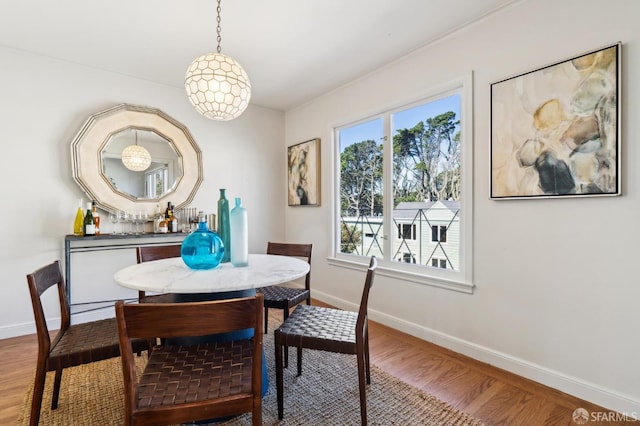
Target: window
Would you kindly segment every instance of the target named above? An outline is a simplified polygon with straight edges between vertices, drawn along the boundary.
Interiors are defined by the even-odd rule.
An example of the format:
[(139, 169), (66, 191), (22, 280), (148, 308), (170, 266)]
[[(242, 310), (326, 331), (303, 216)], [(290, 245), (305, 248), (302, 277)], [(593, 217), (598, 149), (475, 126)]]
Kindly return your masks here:
[(416, 262), (415, 256), (410, 253), (403, 253), (402, 260), (403, 262), (407, 263), (411, 263), (415, 264)]
[(407, 240), (416, 240), (416, 225), (414, 224), (398, 224), (398, 236), (399, 240), (401, 238)]
[(157, 198), (168, 191), (168, 165), (163, 165), (159, 167), (145, 172), (145, 198)]
[(353, 260), (353, 256), (376, 256), (385, 272), (395, 277), (471, 292), (471, 214), (472, 184), (470, 77), (452, 83), (444, 90), (419, 102), (384, 112), (364, 120), (335, 128), (336, 152), (336, 238), (334, 262), (339, 265), (343, 261)]
[(442, 226), (432, 225), (431, 228), (431, 241), (436, 242), (446, 242), (446, 238), (447, 226)]
[(432, 258), (431, 261), (431, 266), (437, 268), (446, 269), (447, 265), (447, 261), (446, 259), (442, 259)]

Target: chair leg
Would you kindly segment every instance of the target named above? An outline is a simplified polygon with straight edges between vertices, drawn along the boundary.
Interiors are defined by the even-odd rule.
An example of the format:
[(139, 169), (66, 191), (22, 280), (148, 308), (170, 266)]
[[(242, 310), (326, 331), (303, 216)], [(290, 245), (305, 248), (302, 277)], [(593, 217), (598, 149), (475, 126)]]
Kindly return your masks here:
[(371, 383), (370, 368), (370, 357), (369, 346), (368, 331), (369, 330), (365, 331), (364, 344), (365, 365), (366, 371), (366, 383), (369, 384)]
[(280, 335), (277, 331), (274, 333), (275, 351), (276, 377), (277, 399), (278, 418), (281, 420), (283, 419), (283, 398), (284, 400), (283, 391), (283, 346), (281, 340)]
[(42, 401), (44, 388), (46, 377), (46, 371), (42, 368), (38, 367), (35, 376), (30, 417), (30, 426), (37, 426), (39, 422)]
[(358, 346), (356, 351), (358, 370), (358, 377), (359, 387), (360, 401), (361, 419), (361, 423), (363, 426), (367, 425), (366, 398), (366, 379), (365, 377), (367, 368), (365, 365), (366, 361), (365, 360), (366, 356), (364, 347)]
[(61, 368), (57, 370), (56, 369), (52, 399), (51, 408), (52, 410), (57, 409), (60, 388), (62, 373), (62, 368)]
[[(287, 368), (288, 366), (289, 354), (289, 350), (288, 346), (284, 345), (284, 367)], [(289, 316), (289, 308), (285, 308), (283, 311), (283, 322), (286, 321)]]
[(297, 375), (300, 376), (302, 372), (302, 348), (303, 347), (299, 346), (297, 348)]
[(261, 426), (263, 425), (262, 416), (262, 403), (261, 399), (255, 399), (253, 403), (252, 418), (252, 426)]
[(264, 327), (265, 333), (265, 335), (268, 331), (268, 307), (264, 307), (264, 321), (265, 329)]

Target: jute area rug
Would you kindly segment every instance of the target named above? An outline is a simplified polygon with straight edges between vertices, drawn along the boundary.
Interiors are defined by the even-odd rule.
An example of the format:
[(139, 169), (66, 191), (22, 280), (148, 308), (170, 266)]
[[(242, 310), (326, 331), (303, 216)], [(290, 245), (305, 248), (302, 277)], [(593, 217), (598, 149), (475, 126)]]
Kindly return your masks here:
[[(264, 341), (269, 377), (269, 389), (263, 400), (263, 425), (360, 425), (359, 396), (356, 361), (354, 356), (307, 350), (304, 352), (302, 376), (296, 377), (296, 356), (294, 348), (290, 350), (289, 366), (284, 373), (285, 404), (283, 421), (278, 421), (275, 382), (275, 365), (273, 352), (273, 333), (268, 333)], [(40, 425), (57, 425), (61, 426), (80, 425), (124, 425), (124, 396), (120, 358), (108, 360), (64, 370), (58, 408), (52, 411), (50, 405), (53, 381), (53, 372), (47, 376), (40, 421)], [(367, 390), (367, 406), (369, 425), (475, 425), (483, 425), (479, 421), (427, 393), (401, 381), (372, 365), (371, 370), (371, 383)], [(32, 385), (25, 395), (17, 425), (28, 425), (32, 392)], [(223, 426), (251, 425), (251, 414), (247, 413), (227, 422), (214, 424)], [(138, 366), (140, 370), (145, 361), (145, 356), (139, 358)]]

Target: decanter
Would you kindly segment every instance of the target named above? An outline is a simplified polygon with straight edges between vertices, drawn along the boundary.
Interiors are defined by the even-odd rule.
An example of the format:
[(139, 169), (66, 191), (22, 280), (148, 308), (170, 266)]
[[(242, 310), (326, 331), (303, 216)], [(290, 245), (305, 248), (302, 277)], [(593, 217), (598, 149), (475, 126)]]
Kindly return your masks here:
[(198, 218), (198, 228), (184, 239), (181, 248), (181, 256), (183, 261), (189, 268), (199, 270), (204, 270), (216, 268), (220, 263), (225, 252), (224, 244), (218, 235), (208, 229), (206, 217), (203, 211), (200, 211)]

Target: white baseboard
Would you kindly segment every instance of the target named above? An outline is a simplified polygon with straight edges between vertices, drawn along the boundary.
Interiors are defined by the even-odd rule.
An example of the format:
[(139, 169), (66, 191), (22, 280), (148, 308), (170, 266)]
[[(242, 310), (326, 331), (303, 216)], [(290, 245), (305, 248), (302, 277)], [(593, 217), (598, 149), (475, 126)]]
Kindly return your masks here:
[[(7, 326), (0, 327), (0, 339), (4, 339), (21, 336), (32, 334), (36, 332), (34, 321), (29, 323), (14, 324)], [(58, 328), (59, 326), (59, 320), (58, 322)]]
[[(0, 339), (22, 336), (36, 333), (35, 322), (33, 321), (28, 323), (16, 324), (0, 328)], [(114, 316), (114, 312), (112, 308), (73, 314), (72, 313), (71, 324), (81, 323), (112, 317)], [(49, 330), (56, 330), (60, 328), (60, 317), (48, 318), (47, 323)]]
[[(369, 315), (370, 319), (403, 332), (505, 370), (614, 411), (625, 414), (633, 418), (640, 418), (640, 402), (630, 397), (574, 377), (569, 376), (564, 374), (493, 349), (467, 341), (458, 338), (369, 308)], [(357, 311), (358, 305), (315, 290), (312, 297), (342, 309)]]

